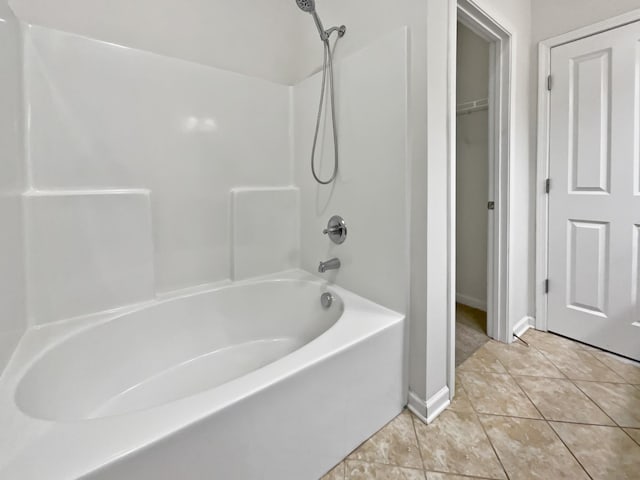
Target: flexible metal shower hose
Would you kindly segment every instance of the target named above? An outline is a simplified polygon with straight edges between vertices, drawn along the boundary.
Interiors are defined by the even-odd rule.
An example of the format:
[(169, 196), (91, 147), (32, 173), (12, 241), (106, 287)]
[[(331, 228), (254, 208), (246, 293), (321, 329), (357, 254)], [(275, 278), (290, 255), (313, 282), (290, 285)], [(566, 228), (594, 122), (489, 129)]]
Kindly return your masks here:
[[(325, 185), (329, 184), (334, 181), (338, 173), (339, 159), (338, 137), (337, 134), (335, 104), (334, 84), (333, 61), (333, 53), (330, 45), (329, 38), (324, 41), (324, 52), (322, 82), (319, 106), (311, 156), (311, 168), (314, 179), (320, 184)], [(332, 126), (334, 149), (334, 168), (331, 176), (327, 181), (320, 179), (315, 170), (315, 156), (321, 120), (325, 101), (324, 102), (327, 79), (327, 74), (329, 78), (329, 91), (331, 107)], [(338, 36), (334, 45), (334, 50), (339, 38)]]

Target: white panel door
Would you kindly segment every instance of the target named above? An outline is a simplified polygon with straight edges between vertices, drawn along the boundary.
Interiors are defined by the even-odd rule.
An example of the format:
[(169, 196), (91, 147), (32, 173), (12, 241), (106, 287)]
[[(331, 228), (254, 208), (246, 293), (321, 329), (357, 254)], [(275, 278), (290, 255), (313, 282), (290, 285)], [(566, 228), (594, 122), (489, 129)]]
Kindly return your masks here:
[(551, 189), (549, 201), (549, 269), (548, 330), (636, 359), (640, 361), (640, 311), (638, 305), (640, 290), (640, 45), (640, 22), (625, 26), (554, 48), (551, 55), (553, 84), (550, 109), (550, 167)]

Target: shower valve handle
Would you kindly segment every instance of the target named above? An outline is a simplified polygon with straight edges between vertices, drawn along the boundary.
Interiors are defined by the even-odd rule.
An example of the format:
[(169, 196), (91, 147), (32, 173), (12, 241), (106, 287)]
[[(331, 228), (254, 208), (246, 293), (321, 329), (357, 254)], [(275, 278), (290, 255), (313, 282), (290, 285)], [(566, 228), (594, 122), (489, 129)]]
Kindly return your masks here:
[(329, 239), (334, 243), (339, 245), (343, 243), (346, 239), (347, 235), (347, 227), (345, 222), (343, 218), (339, 216), (335, 215), (329, 221), (326, 228), (323, 230), (323, 234), (328, 235)]
[(337, 233), (341, 232), (342, 228), (341, 226), (332, 226), (332, 227), (324, 229), (323, 232), (324, 235), (328, 234)]

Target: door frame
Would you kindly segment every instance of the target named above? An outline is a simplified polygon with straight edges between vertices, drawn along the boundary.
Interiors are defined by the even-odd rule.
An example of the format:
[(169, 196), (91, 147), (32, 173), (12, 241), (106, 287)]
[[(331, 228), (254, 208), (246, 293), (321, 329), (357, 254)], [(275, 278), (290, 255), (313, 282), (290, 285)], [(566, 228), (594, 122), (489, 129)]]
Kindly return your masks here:
[[(487, 298), (487, 336), (508, 344), (513, 337), (508, 330), (508, 259), (509, 205), (509, 171), (511, 144), (511, 83), (512, 41), (510, 32), (484, 11), (473, 0), (458, 0), (456, 21), (461, 23), (489, 43), (490, 56), (489, 77), (489, 195), (496, 206), (493, 215), (488, 215)], [(450, 274), (452, 295), (451, 316), (455, 325), (456, 261), (456, 188), (457, 157), (456, 150), (456, 76), (457, 42), (455, 37), (453, 41), (451, 102), (453, 107), (451, 131), (450, 186), (451, 251)], [(454, 25), (454, 35), (457, 30)]]
[(548, 226), (549, 218), (549, 197), (546, 191), (546, 181), (549, 177), (550, 165), (549, 123), (550, 111), (550, 92), (548, 88), (548, 79), (551, 73), (551, 52), (553, 48), (610, 30), (640, 21), (640, 8), (621, 15), (547, 39), (538, 44), (538, 104), (537, 149), (536, 202), (536, 273), (535, 296), (536, 309), (535, 328), (544, 331), (548, 331), (548, 297), (545, 291), (545, 282), (548, 278), (549, 230)]

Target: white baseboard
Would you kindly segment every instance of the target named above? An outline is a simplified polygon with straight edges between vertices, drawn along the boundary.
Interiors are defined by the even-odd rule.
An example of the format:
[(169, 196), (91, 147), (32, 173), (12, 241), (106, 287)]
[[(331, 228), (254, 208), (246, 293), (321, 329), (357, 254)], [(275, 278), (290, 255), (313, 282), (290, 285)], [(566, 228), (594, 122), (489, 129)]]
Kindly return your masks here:
[(432, 423), (450, 404), (450, 397), (449, 388), (446, 386), (439, 391), (425, 402), (413, 392), (409, 391), (409, 397), (408, 408), (422, 421), (427, 424)]
[(527, 330), (535, 325), (535, 320), (533, 317), (525, 316), (515, 325), (513, 329), (513, 333), (518, 336), (522, 336)]
[(456, 293), (456, 302), (467, 306), (481, 310), (486, 312), (487, 308), (487, 302), (473, 297), (462, 294)]

